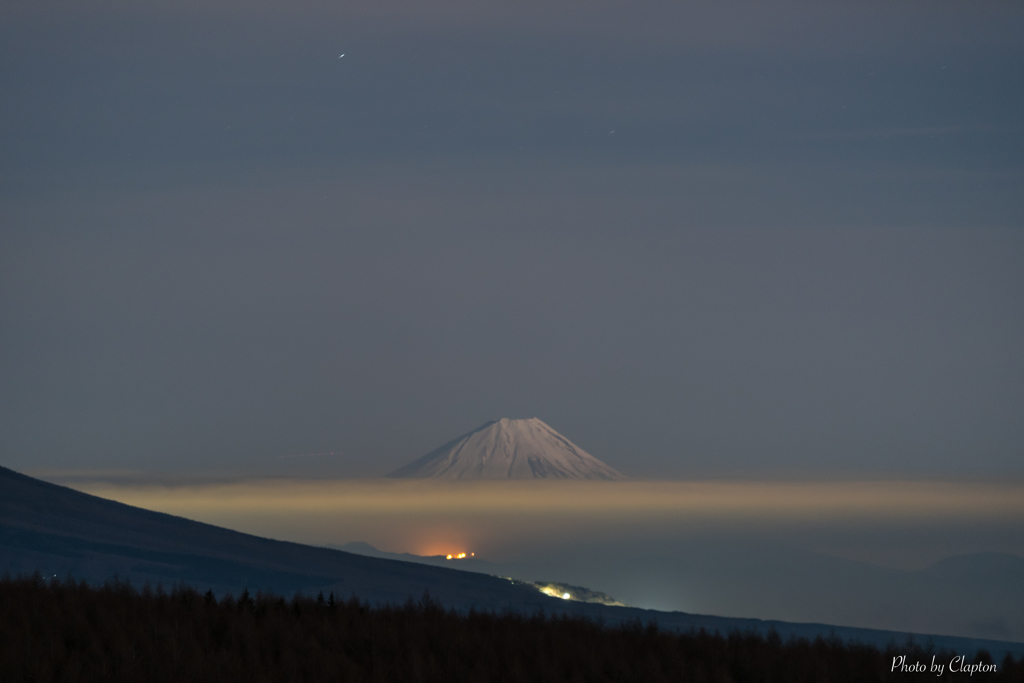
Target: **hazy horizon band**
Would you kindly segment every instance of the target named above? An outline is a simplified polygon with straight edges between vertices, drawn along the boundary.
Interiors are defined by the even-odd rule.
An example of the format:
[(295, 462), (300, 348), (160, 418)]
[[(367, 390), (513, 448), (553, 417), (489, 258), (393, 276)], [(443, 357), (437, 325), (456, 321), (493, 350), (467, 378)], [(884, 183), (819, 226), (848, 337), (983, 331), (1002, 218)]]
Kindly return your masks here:
[(618, 482), (558, 480), (554, 481), (339, 479), (274, 478), (207, 483), (125, 482), (52, 477), (48, 480), (102, 497), (134, 505), (175, 504), (241, 509), (275, 504), (303, 510), (413, 511), (424, 507), (469, 512), (506, 509), (539, 512), (567, 511), (610, 512), (645, 511), (771, 513), (784, 516), (831, 512), (841, 517), (942, 516), (993, 518), (1024, 518), (1024, 482), (961, 482), (949, 480), (889, 481), (761, 481), (747, 480), (661, 481), (647, 480)]
[(429, 555), (469, 550), (497, 559), (542, 552), (561, 552), (608, 542), (620, 548), (635, 546), (637, 552), (658, 552), (696, 538), (714, 539), (743, 538), (774, 542), (880, 564), (915, 568), (953, 554), (990, 551), (1024, 553), (1024, 483), (931, 481), (789, 482), (723, 481), (541, 481), (333, 480), (264, 479), (244, 481), (200, 483), (85, 480), (80, 476), (48, 479), (100, 497), (266, 537), (318, 545), (365, 541), (383, 550)]

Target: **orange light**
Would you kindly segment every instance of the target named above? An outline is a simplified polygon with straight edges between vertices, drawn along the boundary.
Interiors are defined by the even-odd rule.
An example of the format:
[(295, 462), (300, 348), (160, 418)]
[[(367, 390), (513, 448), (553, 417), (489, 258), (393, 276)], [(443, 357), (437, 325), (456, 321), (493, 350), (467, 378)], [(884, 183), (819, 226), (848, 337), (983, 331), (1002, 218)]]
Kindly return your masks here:
[(453, 559), (453, 556), (450, 554), (449, 553), (446, 557), (447, 560), (449, 560)]

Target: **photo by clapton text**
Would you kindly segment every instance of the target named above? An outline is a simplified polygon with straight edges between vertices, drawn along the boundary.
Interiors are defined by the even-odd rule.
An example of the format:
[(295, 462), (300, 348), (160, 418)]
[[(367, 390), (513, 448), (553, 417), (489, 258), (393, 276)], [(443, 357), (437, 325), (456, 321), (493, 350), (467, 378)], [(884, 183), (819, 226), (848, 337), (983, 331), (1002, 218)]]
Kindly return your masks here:
[(940, 677), (946, 670), (952, 673), (966, 673), (972, 675), (976, 673), (995, 673), (998, 669), (995, 663), (981, 661), (974, 663), (968, 664), (964, 655), (953, 656), (948, 665), (937, 662), (934, 654), (930, 666), (917, 661), (908, 665), (905, 655), (893, 656), (891, 672), (917, 673), (931, 672)]

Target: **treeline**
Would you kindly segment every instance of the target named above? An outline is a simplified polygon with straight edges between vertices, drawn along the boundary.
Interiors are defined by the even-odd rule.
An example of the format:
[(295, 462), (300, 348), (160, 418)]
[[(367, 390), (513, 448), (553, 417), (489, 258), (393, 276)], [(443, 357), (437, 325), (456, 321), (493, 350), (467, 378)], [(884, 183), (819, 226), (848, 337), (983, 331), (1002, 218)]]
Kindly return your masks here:
[[(38, 576), (0, 579), (0, 680), (6, 683), (85, 682), (287, 682), (548, 681), (556, 682), (637, 681), (828, 683), (871, 681), (1024, 681), (1024, 658), (996, 661), (998, 671), (973, 675), (892, 672), (894, 657), (905, 656), (905, 663), (949, 662), (954, 653), (935, 653), (918, 646), (893, 646), (884, 650), (827, 639), (784, 641), (775, 635), (674, 633), (638, 623), (620, 627), (601, 626), (589, 620), (560, 616), (478, 613), (460, 614), (443, 608), (426, 597), (400, 606), (371, 607), (353, 598), (342, 601), (333, 596), (285, 598), (264, 594), (217, 597), (184, 586), (167, 591), (115, 582), (96, 588), (69, 580), (46, 581)], [(993, 663), (987, 652), (967, 653), (967, 663)]]

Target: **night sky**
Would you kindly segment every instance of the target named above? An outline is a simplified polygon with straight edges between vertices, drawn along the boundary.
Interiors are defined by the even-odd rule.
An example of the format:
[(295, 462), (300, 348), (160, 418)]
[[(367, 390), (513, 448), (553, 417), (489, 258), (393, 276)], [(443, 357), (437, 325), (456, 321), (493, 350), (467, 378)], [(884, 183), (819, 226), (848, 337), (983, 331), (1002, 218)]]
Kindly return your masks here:
[(1004, 2), (553, 3), (248, 3), (4, 2), (0, 20), (0, 460), (18, 471), (122, 471), (198, 476), (378, 477), (491, 419), (537, 417), (631, 478), (1021, 478), (1024, 467), (1024, 4)]

